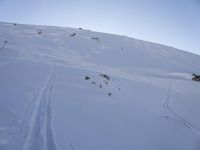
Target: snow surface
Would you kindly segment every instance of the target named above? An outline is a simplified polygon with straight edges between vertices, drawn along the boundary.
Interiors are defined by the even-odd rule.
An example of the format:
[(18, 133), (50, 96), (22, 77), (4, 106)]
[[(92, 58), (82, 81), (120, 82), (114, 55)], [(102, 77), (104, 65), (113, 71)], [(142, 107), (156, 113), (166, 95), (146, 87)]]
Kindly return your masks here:
[[(200, 83), (192, 81), (192, 73), (199, 73), (200, 56), (183, 51), (170, 47), (134, 39), (129, 37), (93, 32), (89, 30), (57, 27), (25, 25), (8, 23), (0, 23), (0, 150), (135, 150), (200, 150), (200, 99)], [(111, 80), (99, 75), (104, 74), (108, 76)], [(89, 77), (88, 81), (84, 78)]]

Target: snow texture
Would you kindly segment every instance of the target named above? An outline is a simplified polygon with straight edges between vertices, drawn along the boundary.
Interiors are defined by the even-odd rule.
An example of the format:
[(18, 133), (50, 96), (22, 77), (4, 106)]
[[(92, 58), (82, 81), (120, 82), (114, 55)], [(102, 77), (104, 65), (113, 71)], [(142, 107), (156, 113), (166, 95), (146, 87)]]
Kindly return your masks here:
[(15, 24), (9, 23), (0, 23), (0, 150), (131, 150), (135, 149), (140, 150), (200, 150), (200, 91), (200, 82), (192, 81), (192, 73), (200, 74), (200, 56), (170, 47), (122, 36), (94, 32), (80, 28), (77, 29), (71, 28)]

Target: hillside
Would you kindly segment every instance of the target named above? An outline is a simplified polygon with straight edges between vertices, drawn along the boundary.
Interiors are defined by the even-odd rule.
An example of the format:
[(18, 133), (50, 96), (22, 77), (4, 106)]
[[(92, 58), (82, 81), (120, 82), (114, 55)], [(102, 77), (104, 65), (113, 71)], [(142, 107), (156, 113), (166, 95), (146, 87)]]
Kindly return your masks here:
[(200, 56), (170, 47), (122, 36), (94, 32), (80, 28), (76, 29), (72, 28), (26, 25), (7, 23), (0, 23), (0, 150), (134, 150), (200, 150), (200, 91), (200, 82), (192, 81), (192, 73), (200, 73)]

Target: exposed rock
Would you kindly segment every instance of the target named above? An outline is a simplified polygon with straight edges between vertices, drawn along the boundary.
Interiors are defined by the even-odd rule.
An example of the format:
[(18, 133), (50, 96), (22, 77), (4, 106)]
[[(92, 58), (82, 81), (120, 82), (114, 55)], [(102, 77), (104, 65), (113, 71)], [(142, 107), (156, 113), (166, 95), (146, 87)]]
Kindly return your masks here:
[(69, 35), (73, 37), (77, 35), (76, 33), (72, 33), (72, 34)]
[(108, 81), (110, 80), (110, 77), (108, 75), (104, 74), (100, 74), (100, 76), (104, 78)]
[(89, 80), (90, 78), (91, 77), (85, 76), (85, 80)]

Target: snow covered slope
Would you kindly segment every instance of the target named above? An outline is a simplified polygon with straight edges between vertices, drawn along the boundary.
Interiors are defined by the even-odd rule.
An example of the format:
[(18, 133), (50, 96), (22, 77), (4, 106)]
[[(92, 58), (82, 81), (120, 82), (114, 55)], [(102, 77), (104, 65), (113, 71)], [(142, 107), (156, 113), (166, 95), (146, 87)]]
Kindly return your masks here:
[(165, 46), (121, 36), (93, 32), (79, 28), (78, 29), (58, 27), (38, 26), (4, 23), (0, 23), (0, 150), (135, 150), (200, 150), (200, 83), (191, 80), (191, 73), (199, 73), (200, 56)]

